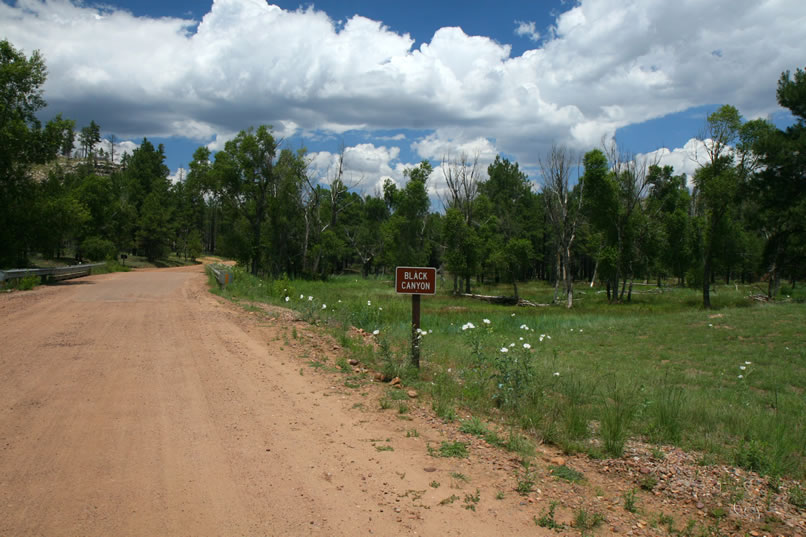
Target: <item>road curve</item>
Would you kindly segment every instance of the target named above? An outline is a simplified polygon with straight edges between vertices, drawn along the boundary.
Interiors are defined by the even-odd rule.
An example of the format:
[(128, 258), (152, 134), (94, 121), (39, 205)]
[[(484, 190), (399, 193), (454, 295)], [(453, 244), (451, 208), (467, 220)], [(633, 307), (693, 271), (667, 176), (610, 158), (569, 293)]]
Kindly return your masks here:
[[(425, 444), (446, 438), (438, 423), (415, 411), (413, 421), (404, 421), (370, 403), (371, 396), (344, 388), (334, 375), (315, 374), (305, 363), (313, 356), (337, 353), (338, 349), (296, 322), (301, 339), (288, 339), (292, 319), (251, 314), (208, 293), (201, 267), (189, 267), (94, 276), (0, 297), (0, 535), (98, 536), (315, 535), (511, 535), (540, 531), (516, 501), (493, 501), (494, 491), (510, 486), (511, 474), (492, 471), (502, 464), (497, 455), (466, 460), (429, 458)], [(474, 479), (467, 490), (449, 490), (450, 473), (460, 470)], [(480, 487), (486, 496), (477, 511), (462, 508), (462, 497)], [(460, 499), (452, 505), (439, 502), (453, 493)], [(378, 444), (393, 446), (394, 451), (378, 451)], [(439, 479), (442, 490), (428, 485)], [(405, 434), (418, 427), (419, 437)]]

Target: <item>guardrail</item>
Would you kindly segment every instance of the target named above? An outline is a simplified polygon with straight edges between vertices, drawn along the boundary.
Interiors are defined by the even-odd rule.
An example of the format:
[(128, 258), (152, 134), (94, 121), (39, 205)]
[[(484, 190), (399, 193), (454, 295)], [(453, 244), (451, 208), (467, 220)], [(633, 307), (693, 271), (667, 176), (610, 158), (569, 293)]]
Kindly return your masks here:
[(102, 266), (106, 263), (96, 263), (94, 264), (86, 264), (60, 267), (25, 269), (12, 269), (4, 271), (0, 271), (0, 283), (8, 280), (19, 279), (30, 276), (39, 276), (46, 280), (65, 280), (89, 275), (93, 267)]
[(234, 276), (232, 271), (229, 267), (222, 265), (208, 265), (210, 269), (220, 286), (224, 288), (232, 281)]

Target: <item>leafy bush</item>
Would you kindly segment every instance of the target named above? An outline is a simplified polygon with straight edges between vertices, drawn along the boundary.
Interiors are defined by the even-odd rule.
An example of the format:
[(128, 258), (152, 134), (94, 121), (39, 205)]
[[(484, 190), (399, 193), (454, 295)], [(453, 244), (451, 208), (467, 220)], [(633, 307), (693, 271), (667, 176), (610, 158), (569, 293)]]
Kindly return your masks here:
[(81, 250), (84, 256), (89, 259), (95, 261), (103, 261), (107, 259), (115, 259), (117, 252), (115, 245), (111, 241), (97, 237), (90, 237), (81, 242)]
[(15, 280), (12, 286), (16, 289), (24, 291), (33, 289), (35, 287), (41, 284), (41, 278), (38, 276), (27, 276)]

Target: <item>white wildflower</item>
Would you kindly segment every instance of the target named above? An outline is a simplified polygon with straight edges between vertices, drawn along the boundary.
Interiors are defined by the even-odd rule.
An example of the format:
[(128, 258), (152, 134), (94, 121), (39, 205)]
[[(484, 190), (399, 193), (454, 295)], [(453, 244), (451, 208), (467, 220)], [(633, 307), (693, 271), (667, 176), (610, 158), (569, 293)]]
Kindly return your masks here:
[(489, 319), (485, 318), (484, 320), (483, 318), (483, 323), (488, 325), (492, 323), (491, 322)]
[(750, 361), (745, 361), (745, 365), (750, 365), (753, 363)]
[(285, 302), (289, 302), (290, 301), (290, 297), (286, 296), (285, 298)]
[(507, 353), (509, 349), (506, 347), (502, 347), (500, 350), (501, 353)]
[(528, 343), (524, 343), (523, 346), (523, 348), (527, 350), (531, 349), (531, 345)]
[(557, 377), (561, 375), (560, 374), (559, 372), (555, 372), (554, 371), (553, 376)]
[(304, 299), (304, 295), (302, 293), (299, 298), (300, 298), (300, 300)]
[(371, 306), (371, 302), (369, 299), (367, 302), (367, 306)]
[(744, 378), (743, 375), (739, 374), (737, 378), (739, 379), (743, 379)]
[(327, 305), (326, 304), (322, 304), (322, 309), (325, 310), (327, 309)]
[(746, 366), (742, 365), (743, 366), (739, 366), (739, 369), (743, 371), (746, 370)]
[(509, 346), (511, 348), (515, 347), (515, 343), (510, 343)]
[(376, 336), (379, 334), (379, 330), (377, 329), (373, 331), (372, 334)]
[(312, 301), (313, 299), (313, 297), (312, 296), (308, 296), (308, 301)]

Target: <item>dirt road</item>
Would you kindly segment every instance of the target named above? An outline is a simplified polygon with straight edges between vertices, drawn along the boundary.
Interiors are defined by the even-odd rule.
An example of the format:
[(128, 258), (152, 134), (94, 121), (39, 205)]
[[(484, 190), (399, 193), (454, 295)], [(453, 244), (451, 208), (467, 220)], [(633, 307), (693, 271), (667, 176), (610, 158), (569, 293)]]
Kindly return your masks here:
[[(517, 494), (519, 459), (433, 417), (428, 404), (412, 399), (407, 414), (381, 409), (377, 399), (389, 387), (370, 384), (356, 390), (344, 386), (344, 376), (311, 368), (311, 360), (334, 362), (342, 350), (285, 310), (253, 313), (208, 293), (201, 267), (91, 276), (58, 285), (0, 295), (0, 536), (313, 536), (408, 535), (443, 536), (571, 535), (590, 534), (580, 523), (597, 522), (596, 534), (669, 535), (669, 519), (680, 529), (687, 520), (702, 528), (711, 523), (705, 502), (715, 502), (725, 468), (703, 469), (675, 462), (690, 456), (669, 450), (664, 460), (650, 460), (648, 448), (638, 448), (619, 461), (560, 460), (557, 451), (540, 445), (534, 467), (534, 491), (524, 496)], [(458, 439), (470, 443), (468, 459), (430, 457), (428, 447)], [(638, 509), (627, 512), (623, 500), (650, 471), (660, 482), (656, 491), (637, 496)], [(806, 523), (778, 500), (772, 506), (788, 526), (781, 534), (799, 536)], [(566, 463), (585, 473), (585, 483), (568, 483), (551, 475), (551, 467)], [(757, 507), (739, 517), (728, 523), (746, 530), (763, 523)], [(557, 502), (554, 518), (546, 520), (550, 504)], [(761, 506), (764, 488), (756, 484), (756, 497)]]
[[(476, 512), (461, 507), (464, 495), (489, 486), (497, 474), (480, 475), (464, 490), (451, 490), (449, 472), (471, 474), (469, 461), (428, 457), (425, 441), (441, 437), (437, 428), (416, 417), (412, 423), (378, 411), (375, 403), (355, 404), (362, 397), (307, 367), (301, 356), (324, 351), (321, 341), (303, 345), (282, 342), (288, 323), (258, 318), (207, 293), (200, 267), (94, 276), (50, 287), (0, 297), (0, 535), (416, 535), (508, 535), (536, 529), (530, 514), (486, 497)], [(461, 499), (437, 509), (439, 501), (454, 494)], [(406, 437), (405, 431), (420, 427), (420, 437)], [(394, 451), (378, 451), (380, 445), (393, 447)], [(441, 489), (428, 486), (439, 480)]]

